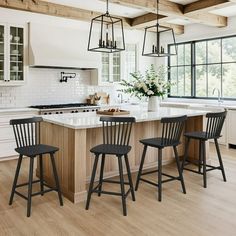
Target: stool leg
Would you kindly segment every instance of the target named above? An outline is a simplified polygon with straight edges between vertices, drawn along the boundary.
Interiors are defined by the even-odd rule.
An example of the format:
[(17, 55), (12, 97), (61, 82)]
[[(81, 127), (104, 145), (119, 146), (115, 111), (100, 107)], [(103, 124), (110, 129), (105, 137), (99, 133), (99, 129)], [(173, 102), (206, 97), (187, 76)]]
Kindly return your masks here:
[(145, 145), (143, 151), (140, 165), (137, 178), (136, 182), (135, 191), (137, 191), (139, 186), (140, 179), (142, 172), (144, 162), (146, 154), (147, 149), (147, 145)]
[(186, 190), (183, 177), (180, 165), (179, 158), (176, 146), (174, 146), (173, 149), (174, 149), (175, 157), (176, 162), (179, 175), (180, 180), (181, 182), (183, 193), (186, 194)]
[(44, 195), (43, 190), (44, 192), (44, 185), (43, 170), (43, 162), (42, 155), (40, 155), (39, 158), (40, 172), (40, 183), (41, 195), (43, 196)]
[(102, 154), (101, 167), (100, 171), (99, 186), (98, 191), (99, 189), (98, 196), (101, 196), (102, 187), (103, 179), (104, 166), (105, 162), (105, 154)]
[(206, 164), (206, 152), (205, 145), (205, 141), (201, 141), (202, 143), (202, 147), (203, 151), (202, 149), (203, 155), (203, 176), (204, 188), (208, 187), (207, 186), (207, 179)]
[(127, 173), (129, 181), (130, 188), (131, 190), (132, 200), (135, 201), (135, 196), (133, 184), (132, 179), (130, 168), (129, 164), (128, 157), (129, 156), (125, 155), (125, 160), (127, 171)]
[(203, 141), (199, 140), (199, 161), (198, 172), (201, 173), (202, 161), (202, 155), (203, 157), (202, 150), (202, 142)]
[(32, 188), (33, 174), (34, 158), (35, 157), (30, 157), (30, 163), (29, 174), (28, 189), (28, 193), (27, 208), (27, 217), (30, 217), (31, 211), (31, 204), (32, 192)]
[(158, 201), (161, 201), (162, 199), (162, 149), (159, 149), (158, 147)]
[(100, 155), (96, 154), (93, 167), (91, 178), (90, 182), (89, 189), (87, 197), (86, 208), (84, 209), (88, 210), (89, 209), (89, 205), (90, 203), (91, 197), (93, 190), (93, 186), (96, 173), (97, 167), (99, 156)]
[(54, 177), (55, 181), (56, 187), (58, 194), (60, 205), (63, 206), (63, 203), (61, 191), (60, 187), (59, 180), (56, 168), (54, 156), (54, 153), (50, 153), (50, 157), (52, 165)]
[(188, 151), (189, 150), (190, 138), (187, 137), (187, 139), (185, 149), (184, 155), (182, 163), (182, 168), (181, 166), (182, 173), (183, 171), (184, 167), (186, 159), (187, 159)]
[(12, 205), (13, 200), (16, 187), (18, 178), (21, 165), (22, 161), (23, 155), (19, 155), (18, 161), (17, 165), (14, 179), (12, 187), (11, 195), (10, 196), (9, 205)]
[(119, 169), (120, 179), (121, 195), (122, 201), (123, 211), (123, 215), (125, 216), (127, 215), (126, 202), (124, 182), (123, 172), (122, 161), (121, 156), (118, 156), (118, 161)]
[(222, 172), (222, 174), (224, 182), (226, 182), (226, 177), (225, 173), (222, 159), (219, 147), (218, 140), (216, 139), (214, 139), (215, 143), (215, 145), (219, 161), (221, 170)]

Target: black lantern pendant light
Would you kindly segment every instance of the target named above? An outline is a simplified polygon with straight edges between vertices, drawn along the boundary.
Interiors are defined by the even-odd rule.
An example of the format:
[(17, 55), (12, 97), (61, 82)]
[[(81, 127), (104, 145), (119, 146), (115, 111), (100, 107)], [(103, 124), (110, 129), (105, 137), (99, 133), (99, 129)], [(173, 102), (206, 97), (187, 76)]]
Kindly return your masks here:
[[(166, 57), (174, 55), (177, 55), (177, 50), (174, 32), (172, 28), (159, 25), (158, 20), (159, 14), (159, 10), (158, 3), (159, 5), (159, 0), (157, 0), (157, 21), (156, 25), (151, 26), (145, 28), (142, 56), (159, 57)], [(168, 51), (168, 43), (174, 46), (171, 51)]]
[(123, 25), (122, 19), (115, 17), (113, 17), (109, 14), (108, 9), (108, 0), (107, 0), (106, 4), (107, 8), (106, 13), (96, 17), (91, 20), (91, 24), (90, 29), (88, 47), (88, 51), (100, 52), (111, 53), (118, 52), (124, 50), (125, 50), (124, 34)]

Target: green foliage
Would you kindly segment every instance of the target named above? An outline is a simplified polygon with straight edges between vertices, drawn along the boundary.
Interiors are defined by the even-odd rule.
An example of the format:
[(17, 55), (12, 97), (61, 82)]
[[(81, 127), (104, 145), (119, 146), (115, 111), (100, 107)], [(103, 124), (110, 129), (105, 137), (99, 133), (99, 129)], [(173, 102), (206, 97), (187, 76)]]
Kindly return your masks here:
[(130, 74), (132, 78), (131, 81), (122, 80), (120, 84), (126, 88), (119, 90), (119, 91), (130, 94), (139, 98), (140, 99), (143, 97), (147, 97), (156, 96), (163, 97), (171, 86), (172, 85), (166, 78), (166, 71), (164, 66), (160, 66), (157, 71), (155, 69), (153, 63), (150, 67), (150, 69), (145, 71), (145, 75), (143, 75), (138, 71), (139, 72), (134, 72)]

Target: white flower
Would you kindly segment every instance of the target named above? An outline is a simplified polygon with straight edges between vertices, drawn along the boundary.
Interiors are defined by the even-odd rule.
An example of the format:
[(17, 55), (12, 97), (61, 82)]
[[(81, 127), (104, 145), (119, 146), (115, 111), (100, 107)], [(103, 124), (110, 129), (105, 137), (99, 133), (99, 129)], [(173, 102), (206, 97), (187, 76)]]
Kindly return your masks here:
[(154, 92), (152, 90), (148, 90), (147, 93), (147, 95), (154, 95)]

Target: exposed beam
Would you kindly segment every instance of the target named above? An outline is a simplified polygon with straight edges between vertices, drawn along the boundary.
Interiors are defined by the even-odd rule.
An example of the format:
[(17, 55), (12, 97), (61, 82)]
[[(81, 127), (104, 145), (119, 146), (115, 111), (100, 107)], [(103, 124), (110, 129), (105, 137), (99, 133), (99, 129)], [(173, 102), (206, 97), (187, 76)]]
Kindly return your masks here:
[[(91, 11), (77, 8), (68, 6), (61, 5), (39, 0), (0, 0), (0, 7), (31, 12), (36, 13), (45, 14), (59, 17), (63, 17), (73, 19), (85, 21), (90, 21), (92, 18), (97, 16), (101, 14), (101, 13)], [(130, 20), (129, 18), (125, 18), (119, 17), (123, 19), (124, 26), (130, 26)]]
[[(165, 0), (159, 0), (159, 6), (158, 4), (160, 14), (171, 18), (175, 17), (179, 19), (187, 19), (192, 22), (207, 25), (219, 27), (222, 27), (227, 26), (227, 18), (223, 16), (213, 15), (214, 14), (209, 15), (209, 13), (205, 12), (200, 12), (198, 13), (193, 11), (184, 13), (185, 6)], [(156, 6), (157, 8), (156, 0), (109, 0), (109, 2), (116, 3), (122, 5), (131, 7), (144, 10), (152, 13), (156, 13)], [(193, 7), (189, 4), (189, 9), (190, 9), (194, 7), (196, 9), (200, 8), (202, 9), (204, 5), (209, 8), (221, 4), (223, 4), (222, 2), (223, 0), (219, 0), (221, 3), (218, 2), (218, 0), (199, 0), (201, 1), (197, 1)], [(225, 4), (228, 4), (228, 1), (224, 0), (224, 3)], [(106, 0), (102, 0), (100, 1), (104, 1)], [(165, 21), (165, 19), (162, 20)], [(209, 2), (211, 3), (206, 3)], [(167, 17), (166, 20), (168, 19)]]
[(232, 5), (236, 5), (229, 0), (199, 0), (199, 1), (188, 4), (184, 6), (184, 14), (188, 13), (192, 13), (207, 12), (212, 10), (219, 9), (223, 7), (231, 6)]
[[(143, 10), (148, 12), (155, 13), (157, 12), (157, 1), (155, 0), (109, 0), (109, 3), (114, 3), (130, 7)], [(165, 0), (159, 0), (159, 5), (158, 3), (159, 10), (159, 14), (167, 16), (170, 15), (182, 15), (184, 10), (184, 9), (183, 5), (182, 5), (172, 2)], [(102, 1), (107, 1), (105, 0), (99, 0)]]
[[(152, 13), (148, 13), (148, 14), (143, 15), (132, 19), (131, 24), (132, 27), (135, 28), (143, 28), (148, 26), (155, 25), (157, 21), (157, 17), (156, 14)], [(161, 25), (173, 28), (175, 34), (183, 34), (184, 32), (184, 26), (178, 25), (173, 24), (161, 23)], [(159, 15), (158, 19), (162, 19), (162, 20), (167, 17), (160, 15)]]

